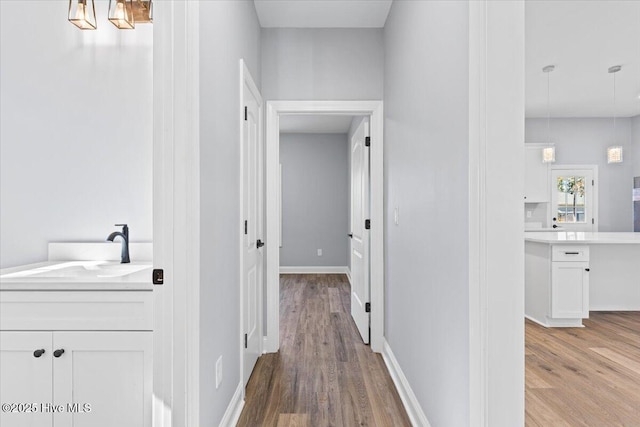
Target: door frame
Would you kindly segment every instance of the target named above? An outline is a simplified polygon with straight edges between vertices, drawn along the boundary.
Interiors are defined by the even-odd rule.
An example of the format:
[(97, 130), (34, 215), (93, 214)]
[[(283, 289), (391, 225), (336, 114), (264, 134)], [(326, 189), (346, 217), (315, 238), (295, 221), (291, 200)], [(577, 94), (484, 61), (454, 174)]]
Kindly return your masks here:
[[(259, 102), (258, 115), (258, 162), (263, 166), (257, 171), (258, 183), (257, 187), (258, 195), (258, 214), (257, 223), (261, 223), (258, 229), (258, 238), (265, 238), (260, 235), (260, 231), (264, 232), (264, 144), (263, 117), (264, 105), (261, 93), (257, 87), (244, 60), (240, 59), (239, 63), (240, 67), (240, 100), (239, 105), (244, 106), (245, 83), (249, 90)], [(244, 365), (245, 351), (243, 339), (245, 331), (244, 318), (245, 320), (244, 305), (244, 230), (239, 229), (239, 238), (240, 256), (239, 260), (241, 284), (240, 289), (240, 333), (239, 342), (241, 359), (240, 364), (240, 379), (243, 384), (242, 395), (244, 399)], [(240, 165), (239, 169), (241, 190), (239, 199), (240, 225), (244, 220), (244, 159), (245, 155), (243, 142), (244, 134), (244, 118), (241, 113), (239, 117), (240, 137)], [(258, 264), (258, 272), (262, 273), (258, 283), (258, 336), (263, 337), (263, 314), (262, 310), (264, 305), (263, 293), (264, 283), (264, 251), (262, 257), (262, 262)], [(259, 354), (263, 353), (263, 338), (259, 339)], [(261, 256), (259, 248), (257, 257)]]
[[(579, 170), (592, 172), (594, 183), (592, 188), (591, 201), (592, 206), (591, 209), (593, 221), (592, 225), (591, 232), (597, 232), (599, 228), (599, 197), (598, 190), (599, 186), (598, 167), (597, 165), (580, 165), (570, 164), (566, 165), (558, 164), (552, 164), (549, 170), (549, 186), (548, 190), (550, 195), (548, 210), (548, 216), (547, 221), (551, 218), (553, 214), (552, 210), (554, 193), (552, 190), (554, 188), (553, 177), (553, 172), (557, 170)], [(563, 231), (577, 231), (574, 230), (563, 227)]]
[(154, 7), (153, 46), (153, 267), (165, 270), (162, 286), (154, 286), (153, 373), (152, 427), (190, 426), (199, 424), (200, 364), (199, 354), (200, 322), (200, 162), (199, 51), (199, 2), (186, 2), (178, 0), (159, 1)]
[[(375, 352), (382, 352), (384, 340), (384, 255), (383, 154), (383, 101), (360, 101), (356, 100), (346, 101), (328, 100), (326, 101), (267, 101), (266, 106), (266, 135), (265, 146), (266, 174), (265, 179), (266, 187), (265, 194), (277, 195), (279, 191), (279, 116), (283, 114), (293, 115), (298, 114), (338, 114), (370, 117), (370, 134), (371, 138), (370, 155), (371, 193), (370, 266), (371, 332), (370, 337), (371, 349)], [(280, 208), (277, 197), (266, 197), (265, 219), (266, 223), (265, 251), (266, 261), (266, 329), (264, 352), (277, 352), (279, 347), (279, 264)]]

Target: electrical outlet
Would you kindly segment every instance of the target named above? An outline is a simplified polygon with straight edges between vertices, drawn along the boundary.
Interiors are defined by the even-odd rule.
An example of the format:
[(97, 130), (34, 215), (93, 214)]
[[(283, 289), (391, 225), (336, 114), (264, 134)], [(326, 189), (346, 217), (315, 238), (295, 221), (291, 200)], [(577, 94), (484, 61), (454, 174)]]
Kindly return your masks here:
[(317, 256), (320, 256), (318, 257), (322, 256), (322, 249), (317, 249)]
[(222, 355), (220, 355), (216, 362), (216, 366), (215, 370), (216, 376), (216, 389), (218, 389), (222, 381)]
[(526, 213), (527, 218), (531, 218), (532, 216), (532, 212), (531, 210), (527, 210)]

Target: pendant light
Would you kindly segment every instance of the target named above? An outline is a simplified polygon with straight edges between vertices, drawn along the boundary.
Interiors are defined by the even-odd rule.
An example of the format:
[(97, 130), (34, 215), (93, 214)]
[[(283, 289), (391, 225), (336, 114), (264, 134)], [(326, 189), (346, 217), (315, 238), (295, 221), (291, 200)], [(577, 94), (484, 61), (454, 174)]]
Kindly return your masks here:
[[(547, 140), (549, 144), (551, 144), (550, 125), (550, 73), (555, 70), (555, 65), (548, 65), (543, 67), (542, 71), (547, 74)], [(552, 144), (548, 147), (543, 148), (542, 155), (542, 163), (551, 163), (555, 162), (555, 148)]]
[(135, 22), (133, 12), (132, 0), (109, 0), (108, 19), (112, 23), (119, 29), (135, 29)]
[(69, 0), (68, 20), (74, 25), (83, 30), (93, 30), (97, 29), (96, 15), (95, 10), (94, 0)]
[(622, 163), (623, 159), (623, 150), (622, 146), (616, 145), (617, 141), (617, 133), (616, 122), (617, 116), (616, 93), (616, 73), (620, 71), (622, 67), (620, 65), (616, 65), (609, 68), (607, 73), (613, 74), (613, 102), (614, 106), (613, 129), (613, 141), (614, 145), (607, 148), (607, 162), (611, 164), (612, 163)]

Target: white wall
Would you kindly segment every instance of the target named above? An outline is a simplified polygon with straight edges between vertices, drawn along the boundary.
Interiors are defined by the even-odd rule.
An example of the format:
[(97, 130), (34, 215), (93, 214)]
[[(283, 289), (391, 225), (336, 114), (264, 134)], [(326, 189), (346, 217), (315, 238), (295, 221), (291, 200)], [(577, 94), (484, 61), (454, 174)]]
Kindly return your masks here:
[(282, 100), (383, 99), (383, 42), (381, 29), (262, 29), (262, 52), (263, 96), (265, 100)]
[(633, 139), (632, 146), (631, 160), (633, 164), (633, 177), (640, 176), (640, 115), (639, 115), (632, 118), (632, 135)]
[(151, 241), (152, 233), (152, 25), (139, 25), (135, 31), (118, 31), (107, 19), (107, 1), (96, 1), (98, 29), (94, 31), (81, 31), (67, 21), (68, 1), (0, 1), (0, 200), (1, 268), (46, 260), (48, 241), (104, 241), (116, 223), (129, 223), (132, 241)]
[[(420, 2), (394, 1), (384, 32), (385, 48), (384, 90), (385, 110), (385, 172), (386, 220), (385, 336), (432, 426), (463, 426), (469, 424), (469, 229), (468, 225), (469, 171), (469, 11), (467, 2)], [(399, 207), (399, 226), (393, 223), (393, 209)]]
[[(240, 190), (239, 163), (240, 159), (240, 126), (239, 59), (244, 59), (256, 83), (260, 88), (260, 28), (252, 1), (200, 1), (200, 166), (201, 174), (200, 191), (201, 213), (200, 330), (200, 419), (198, 424), (202, 426), (218, 425), (240, 381), (239, 285), (239, 231), (241, 226), (239, 206)], [(215, 386), (215, 362), (221, 354), (223, 358), (223, 382), (218, 390)]]
[[(625, 160), (620, 164), (608, 164), (606, 156), (607, 147), (613, 145), (613, 118), (559, 118), (551, 119), (550, 128), (551, 141), (556, 145), (556, 165), (570, 164), (574, 165), (591, 164), (598, 166), (599, 186), (599, 232), (614, 232), (633, 231), (633, 218), (631, 198), (634, 165), (638, 162), (632, 141), (632, 120), (628, 118), (618, 118), (616, 122), (617, 144), (623, 146)], [(525, 143), (548, 142), (547, 119), (526, 119), (525, 132)]]
[[(280, 266), (348, 266), (348, 210), (349, 206), (348, 143), (347, 134), (280, 134), (280, 162), (282, 166), (282, 246), (280, 250)], [(322, 249), (323, 255), (317, 256), (317, 249)]]

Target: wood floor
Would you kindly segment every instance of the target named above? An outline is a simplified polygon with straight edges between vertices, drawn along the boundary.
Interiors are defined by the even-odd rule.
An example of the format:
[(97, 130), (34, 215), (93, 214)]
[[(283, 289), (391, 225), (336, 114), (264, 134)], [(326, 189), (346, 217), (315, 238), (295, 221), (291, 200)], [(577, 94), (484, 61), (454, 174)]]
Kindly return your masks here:
[(392, 427), (411, 426), (408, 418), (381, 356), (371, 352), (369, 346), (363, 344), (350, 315), (350, 290), (346, 275), (282, 275), (280, 281), (280, 352), (260, 357), (247, 386), (246, 401), (238, 426), (313, 426), (371, 426)]
[(630, 426), (640, 427), (640, 312), (591, 312), (590, 319), (585, 319), (583, 328), (544, 328), (528, 320), (525, 327), (526, 335), (526, 427), (586, 426), (591, 427)]

